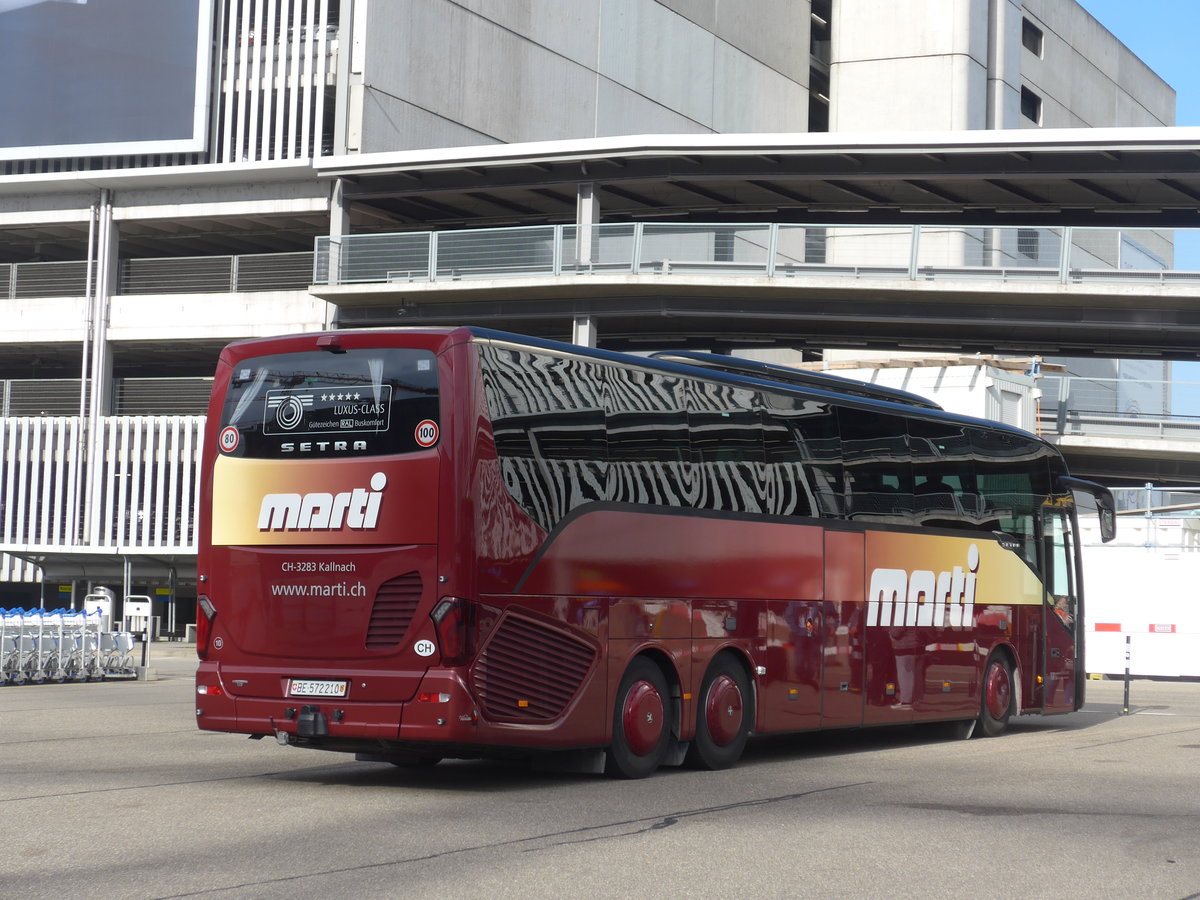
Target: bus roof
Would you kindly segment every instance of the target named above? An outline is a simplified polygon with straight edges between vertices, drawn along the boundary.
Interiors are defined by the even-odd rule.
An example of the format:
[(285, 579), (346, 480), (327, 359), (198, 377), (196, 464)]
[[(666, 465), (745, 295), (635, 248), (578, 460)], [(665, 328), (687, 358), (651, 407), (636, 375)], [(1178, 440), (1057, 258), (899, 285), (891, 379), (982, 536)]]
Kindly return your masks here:
[[(950, 421), (1014, 435), (1047, 446), (1057, 456), (1061, 454), (1053, 444), (1019, 427), (996, 421), (950, 412), (926, 399), (902, 391), (859, 383), (850, 379), (800, 371), (746, 359), (709, 354), (671, 351), (644, 357), (473, 326), (464, 326), (465, 330), (480, 339), (606, 361), (623, 365), (636, 365), (687, 376), (748, 387), (752, 386), (875, 411), (886, 414), (937, 421)], [(784, 380), (773, 370), (804, 375), (818, 375), (820, 382), (798, 378)], [(713, 357), (721, 362), (720, 366), (703, 365), (705, 357)], [(847, 390), (847, 382), (854, 390)]]

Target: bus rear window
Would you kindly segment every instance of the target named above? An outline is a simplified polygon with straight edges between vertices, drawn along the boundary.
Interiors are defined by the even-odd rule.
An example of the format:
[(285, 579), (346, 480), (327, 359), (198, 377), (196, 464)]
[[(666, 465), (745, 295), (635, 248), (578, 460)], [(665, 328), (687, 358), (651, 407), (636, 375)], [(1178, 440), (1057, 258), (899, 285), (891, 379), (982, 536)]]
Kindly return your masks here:
[(436, 360), (430, 351), (412, 349), (375, 348), (350, 350), (336, 354), (320, 351), (264, 356), (243, 360), (234, 366), (222, 411), (220, 444), (224, 455), (260, 458), (283, 458), (378, 455), (414, 452), (436, 445), (439, 435)]

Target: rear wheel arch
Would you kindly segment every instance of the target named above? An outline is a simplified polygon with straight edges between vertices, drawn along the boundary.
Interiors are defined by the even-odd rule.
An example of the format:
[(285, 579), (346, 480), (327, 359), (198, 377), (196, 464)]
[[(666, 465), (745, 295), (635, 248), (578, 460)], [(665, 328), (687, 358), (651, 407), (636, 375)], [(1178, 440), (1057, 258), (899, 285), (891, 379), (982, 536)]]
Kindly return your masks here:
[(1016, 666), (1014, 656), (1007, 646), (1002, 645), (994, 648), (988, 655), (982, 671), (979, 701), (979, 731), (984, 736), (997, 736), (1005, 731), (1012, 716), (1019, 714), (1020, 706), (1019, 671)]

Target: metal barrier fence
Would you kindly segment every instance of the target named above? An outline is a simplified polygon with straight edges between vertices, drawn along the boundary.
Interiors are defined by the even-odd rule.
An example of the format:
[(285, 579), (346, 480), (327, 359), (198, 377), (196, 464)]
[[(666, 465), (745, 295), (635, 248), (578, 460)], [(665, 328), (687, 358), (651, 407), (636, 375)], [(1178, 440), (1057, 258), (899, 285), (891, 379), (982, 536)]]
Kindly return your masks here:
[(109, 417), (101, 420), (101, 432), (97, 437), (98, 459), (87, 461), (82, 421), (77, 417), (25, 417), (0, 419), (0, 544), (16, 545), (166, 548), (194, 552), (194, 522), (198, 485), (199, 450), (204, 416), (173, 416), (169, 417)]
[(102, 680), (106, 678), (128, 678), (137, 675), (133, 654), (135, 643), (132, 633), (103, 630), (103, 617), (98, 611), (91, 613), (61, 609), (49, 611), (17, 609), (0, 610), (0, 684), (13, 685), (32, 683)]
[(312, 280), (317, 284), (434, 282), (482, 278), (609, 274), (662, 275), (735, 275), (773, 278), (819, 276), (921, 280), (970, 279), (1001, 281), (1200, 283), (1200, 271), (1174, 270), (1171, 265), (1177, 231), (1063, 228), (927, 226), (862, 226), (764, 223), (727, 225), (636, 222), (586, 225), (562, 225), (317, 237)]

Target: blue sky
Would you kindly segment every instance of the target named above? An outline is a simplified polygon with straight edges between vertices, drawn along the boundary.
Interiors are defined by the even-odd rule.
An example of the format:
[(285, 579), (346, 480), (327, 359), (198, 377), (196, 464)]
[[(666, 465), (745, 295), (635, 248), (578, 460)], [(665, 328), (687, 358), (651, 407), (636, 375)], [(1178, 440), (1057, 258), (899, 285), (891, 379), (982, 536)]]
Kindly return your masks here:
[(1200, 35), (1200, 2), (1196, 0), (1078, 0), (1085, 9), (1175, 89), (1177, 101), (1176, 124), (1182, 126), (1200, 126), (1200, 71), (1196, 67), (1197, 39)]

